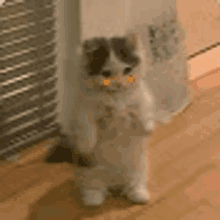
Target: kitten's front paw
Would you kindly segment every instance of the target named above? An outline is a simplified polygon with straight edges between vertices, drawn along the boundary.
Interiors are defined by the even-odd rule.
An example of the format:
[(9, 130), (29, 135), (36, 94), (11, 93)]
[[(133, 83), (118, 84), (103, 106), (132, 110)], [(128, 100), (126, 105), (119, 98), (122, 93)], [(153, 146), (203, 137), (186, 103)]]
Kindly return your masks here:
[(146, 113), (146, 114), (142, 116), (142, 119), (143, 123), (142, 121), (145, 131), (146, 131), (150, 133), (154, 131), (156, 127), (156, 125), (155, 114), (153, 112), (150, 112)]
[(147, 121), (145, 125), (145, 130), (148, 132), (153, 132), (155, 130), (156, 126), (155, 120), (151, 119), (152, 120)]
[(140, 188), (135, 188), (131, 191), (128, 193), (126, 193), (128, 197), (128, 199), (132, 201), (134, 203), (144, 203), (148, 202), (150, 198), (150, 194), (146, 188), (144, 187), (138, 187)]
[(83, 191), (83, 202), (85, 206), (99, 206), (103, 204), (105, 197), (104, 193), (102, 191), (94, 189), (87, 189)]

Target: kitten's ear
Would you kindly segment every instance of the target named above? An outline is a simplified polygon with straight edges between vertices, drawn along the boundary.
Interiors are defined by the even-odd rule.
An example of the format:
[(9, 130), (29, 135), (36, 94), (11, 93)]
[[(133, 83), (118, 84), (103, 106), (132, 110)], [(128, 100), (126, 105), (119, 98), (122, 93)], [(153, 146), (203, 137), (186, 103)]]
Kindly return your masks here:
[(128, 33), (126, 36), (126, 42), (129, 47), (134, 50), (136, 50), (138, 48), (138, 44), (140, 39), (140, 34), (138, 33)]
[(96, 48), (97, 47), (94, 41), (92, 40), (86, 40), (82, 43), (77, 45), (75, 48), (77, 55), (81, 55), (86, 53), (93, 52)]
[(98, 47), (98, 46), (95, 40), (86, 40), (85, 42), (84, 40), (83, 47), (83, 48), (86, 54), (87, 53), (94, 52)]

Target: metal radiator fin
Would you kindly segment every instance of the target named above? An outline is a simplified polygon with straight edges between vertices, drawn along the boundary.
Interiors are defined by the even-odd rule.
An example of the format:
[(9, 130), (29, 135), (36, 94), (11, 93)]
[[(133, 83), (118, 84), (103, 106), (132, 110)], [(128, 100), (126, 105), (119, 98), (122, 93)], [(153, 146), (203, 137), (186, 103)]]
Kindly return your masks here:
[(18, 3), (8, 0), (0, 9), (0, 159), (12, 158), (15, 154), (41, 140), (59, 134), (59, 126), (56, 120), (56, 106), (57, 108), (56, 97), (57, 93), (56, 88), (57, 79), (56, 50), (56, 32), (55, 27), (56, 19), (54, 14), (56, 5), (53, 0), (28, 1), (24, 0)]

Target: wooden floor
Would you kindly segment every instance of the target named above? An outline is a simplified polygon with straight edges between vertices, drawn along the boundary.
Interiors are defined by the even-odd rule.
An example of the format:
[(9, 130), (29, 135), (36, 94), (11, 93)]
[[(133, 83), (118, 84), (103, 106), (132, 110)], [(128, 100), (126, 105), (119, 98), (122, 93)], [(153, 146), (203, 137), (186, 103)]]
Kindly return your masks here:
[[(44, 146), (50, 143), (44, 144), (38, 148), (30, 150), (27, 157), (17, 163), (1, 165), (0, 170), (0, 219), (5, 220), (17, 219), (22, 220), (58, 220), (62, 219), (67, 220), (78, 219), (93, 220), (112, 219), (161, 220), (165, 219), (174, 220), (204, 220), (211, 219), (215, 220), (220, 219), (220, 122), (220, 86), (213, 87), (213, 84), (209, 83), (210, 77), (203, 77), (192, 83), (190, 87), (191, 93), (194, 98), (191, 106), (184, 112), (174, 117), (172, 122), (165, 126), (159, 125), (150, 140), (148, 151), (150, 155), (151, 170), (149, 187), (152, 195), (152, 199), (149, 204), (131, 206), (125, 199), (109, 197), (104, 205), (96, 210), (85, 210), (80, 204), (80, 197), (74, 183), (74, 176), (71, 175), (70, 165), (66, 164), (46, 164), (40, 159), (47, 151)], [(220, 80), (220, 70), (217, 70), (210, 75), (213, 83)], [(37, 153), (41, 147), (41, 154)]]
[[(220, 120), (220, 68), (214, 68), (208, 75), (195, 81), (189, 86), (193, 97), (192, 105), (183, 113), (176, 116), (171, 123), (165, 126), (159, 125), (149, 141), (148, 152), (150, 156), (150, 181), (149, 186), (152, 196), (150, 204), (132, 206), (126, 201), (120, 198), (108, 198), (104, 206), (96, 210), (86, 210), (80, 206), (80, 197), (74, 183), (74, 177), (71, 173), (70, 164), (46, 164), (41, 160), (47, 152), (46, 147), (54, 141), (49, 141), (25, 152), (17, 163), (5, 163), (0, 165), (0, 220), (71, 220), (75, 219), (90, 220), (102, 220), (106, 219), (117, 220), (203, 220), (215, 220), (220, 219)], [(187, 47), (189, 55), (219, 40), (220, 33), (219, 24), (219, 13), (220, 9), (214, 0), (200, 0), (199, 4), (190, 0), (179, 0), (179, 9), (180, 19), (187, 30)], [(197, 69), (191, 69), (194, 78), (212, 68), (211, 62), (216, 59), (210, 58), (210, 62), (198, 61)], [(204, 63), (208, 64), (207, 68), (200, 68)], [(220, 65), (215, 63), (213, 65)]]

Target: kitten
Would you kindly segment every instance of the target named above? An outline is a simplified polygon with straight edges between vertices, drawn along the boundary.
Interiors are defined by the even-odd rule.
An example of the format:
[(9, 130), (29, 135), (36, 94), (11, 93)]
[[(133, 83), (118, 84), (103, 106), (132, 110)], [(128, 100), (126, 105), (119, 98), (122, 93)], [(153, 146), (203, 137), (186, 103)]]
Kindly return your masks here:
[(96, 166), (92, 168), (80, 168), (77, 180), (83, 196), (83, 201), (85, 205), (100, 205), (103, 203), (109, 187), (124, 186), (123, 193), (127, 195), (133, 202), (146, 202), (149, 198), (149, 194), (146, 188), (146, 171), (147, 167), (146, 152), (146, 147), (149, 133), (155, 129), (155, 101), (150, 89), (145, 78), (148, 66), (143, 46), (139, 37), (137, 34), (129, 34), (124, 37), (102, 38), (96, 38), (85, 41), (79, 49), (80, 63), (80, 70), (76, 76), (76, 80), (78, 84), (76, 91), (77, 100), (75, 104), (75, 120), (69, 123), (72, 124), (65, 133), (67, 135), (70, 145), (78, 150), (81, 154), (93, 154), (96, 162)]
[[(147, 65), (145, 61), (146, 60), (144, 50), (138, 35), (132, 34), (128, 34), (127, 38), (121, 38), (117, 37), (109, 39), (103, 38), (96, 38), (85, 41), (81, 48), (81, 67), (76, 79), (78, 83), (78, 87), (76, 91), (77, 100), (75, 104), (76, 108), (74, 113), (76, 119), (72, 124), (74, 127), (74, 134), (70, 134), (71, 142), (74, 143), (81, 153), (88, 153), (92, 150), (96, 143), (97, 129), (97, 120), (106, 115), (106, 107), (114, 108), (115, 118), (122, 116), (126, 117), (126, 124), (127, 128), (131, 125), (130, 123), (133, 116), (134, 115), (138, 116), (143, 123), (146, 132), (152, 132), (155, 128), (155, 117), (154, 113), (155, 111), (154, 98), (145, 79)], [(118, 121), (114, 120), (109, 127), (110, 129)]]

